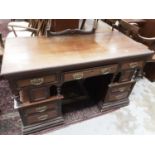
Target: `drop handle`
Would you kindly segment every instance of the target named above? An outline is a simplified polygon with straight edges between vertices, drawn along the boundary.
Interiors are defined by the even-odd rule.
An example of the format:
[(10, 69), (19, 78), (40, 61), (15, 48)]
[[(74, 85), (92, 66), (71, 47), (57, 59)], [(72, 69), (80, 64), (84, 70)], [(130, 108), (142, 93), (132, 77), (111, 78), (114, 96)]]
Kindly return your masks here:
[(102, 68), (101, 71), (102, 74), (106, 74), (110, 73), (111, 69), (112, 68)]
[(41, 112), (39, 113), (46, 111), (47, 110), (47, 106), (41, 106), (43, 107), (38, 107), (34, 110), (37, 112)]
[(136, 62), (134, 63), (130, 63), (130, 67), (133, 68), (138, 67), (138, 63)]
[(47, 113), (46, 115), (39, 116), (38, 119), (38, 120), (42, 121), (47, 119), (48, 117)]
[(35, 85), (36, 86), (40, 85), (44, 83), (44, 78), (35, 78), (30, 80), (31, 85)]
[(77, 73), (73, 74), (73, 78), (76, 80), (79, 80), (83, 78), (84, 76), (83, 72), (79, 73)]
[(124, 87), (120, 88), (119, 89), (120, 93), (121, 92), (125, 91), (126, 88)]
[(126, 94), (123, 94), (115, 96), (117, 98), (115, 99), (119, 99), (118, 100), (126, 97)]

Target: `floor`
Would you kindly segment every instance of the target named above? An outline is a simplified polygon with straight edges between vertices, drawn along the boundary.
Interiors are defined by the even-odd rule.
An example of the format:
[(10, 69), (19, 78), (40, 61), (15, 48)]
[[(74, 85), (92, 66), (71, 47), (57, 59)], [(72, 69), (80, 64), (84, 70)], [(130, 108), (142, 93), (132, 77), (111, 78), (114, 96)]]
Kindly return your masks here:
[(51, 135), (63, 135), (67, 134), (71, 135), (74, 134), (78, 135), (91, 134), (140, 134), (155, 134), (155, 84), (151, 82), (144, 78), (144, 79), (138, 81), (134, 88), (133, 92), (130, 96), (130, 105), (126, 107), (120, 109), (111, 113), (106, 114), (95, 118), (72, 125), (52, 132), (49, 132), (46, 134)]

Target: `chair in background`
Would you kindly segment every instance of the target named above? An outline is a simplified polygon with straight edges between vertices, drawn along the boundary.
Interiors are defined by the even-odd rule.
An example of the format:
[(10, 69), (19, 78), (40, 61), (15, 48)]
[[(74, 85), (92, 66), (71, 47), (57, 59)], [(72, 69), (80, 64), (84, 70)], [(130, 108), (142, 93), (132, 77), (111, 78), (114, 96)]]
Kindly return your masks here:
[(145, 44), (151, 49), (155, 50), (155, 20), (153, 19), (147, 19), (145, 24), (139, 29), (139, 33), (138, 33), (137, 37), (139, 41)]
[[(12, 20), (8, 23), (8, 29), (9, 29), (9, 31), (13, 31), (14, 30), (14, 31), (23, 31), (26, 30), (27, 27), (29, 27), (29, 21), (28, 20)], [(19, 27), (16, 27), (16, 26), (19, 26)], [(21, 26), (21, 27), (20, 26)]]
[(155, 28), (154, 30), (155, 24), (155, 20), (151, 19), (147, 19), (145, 20), (141, 19), (137, 20), (133, 20), (127, 19), (129, 20), (121, 20), (120, 22), (123, 28), (124, 27), (125, 27), (129, 33), (130, 35), (131, 33), (132, 38), (146, 45), (151, 49), (154, 49), (155, 51)]
[(37, 36), (44, 35), (46, 31), (45, 31), (47, 23), (48, 23), (48, 20), (46, 19), (31, 19), (29, 20), (25, 21), (27, 22), (23, 21), (15, 22), (10, 22), (8, 25), (9, 28), (11, 32), (8, 34), (7, 38), (18, 37), (28, 37)]
[(98, 20), (96, 18), (94, 21), (92, 27), (88, 30), (84, 28), (86, 20), (86, 19), (81, 20), (77, 19), (53, 19), (52, 21), (51, 19), (47, 30), (47, 37), (51, 36), (62, 35), (79, 34), (89, 34), (94, 33), (97, 27), (97, 24)]
[[(142, 43), (148, 46), (150, 49), (155, 51), (155, 19), (147, 19), (145, 24), (141, 27), (137, 36), (137, 40)], [(145, 72), (147, 78), (151, 81), (155, 81), (155, 55), (154, 55), (151, 60), (149, 60), (146, 64), (144, 68), (144, 72)]]
[(130, 37), (134, 39), (137, 35), (139, 32), (139, 30), (144, 22), (146, 21), (142, 20), (138, 20), (134, 19), (136, 20), (125, 19), (121, 19), (120, 21), (119, 19), (119, 25), (118, 23), (119, 27), (119, 30), (124, 33)]
[[(128, 36), (139, 42), (144, 44), (150, 48), (150, 49), (155, 51), (155, 20), (153, 19), (122, 19), (118, 20), (119, 24), (114, 27), (115, 28), (122, 32)], [(151, 60), (147, 61), (144, 68), (145, 76), (151, 81), (155, 81), (155, 55), (154, 55)]]
[[(155, 19), (148, 19), (144, 20), (137, 20), (139, 21), (131, 20), (132, 21), (126, 20), (126, 24), (128, 24), (128, 26), (132, 27), (132, 29), (128, 29), (130, 30), (133, 30), (134, 25), (135, 27), (136, 25), (137, 29), (136, 31), (132, 31), (132, 38), (139, 42), (144, 44), (150, 48), (150, 49), (155, 51)], [(150, 60), (146, 62), (144, 69), (145, 75), (150, 81), (155, 81), (155, 54)]]

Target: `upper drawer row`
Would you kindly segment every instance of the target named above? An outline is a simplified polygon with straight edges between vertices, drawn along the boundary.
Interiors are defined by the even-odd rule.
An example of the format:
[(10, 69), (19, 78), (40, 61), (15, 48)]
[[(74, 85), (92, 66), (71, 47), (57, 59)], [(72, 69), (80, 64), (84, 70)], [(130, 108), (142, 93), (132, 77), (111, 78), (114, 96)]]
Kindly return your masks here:
[[(112, 73), (113, 73), (117, 72), (118, 68), (118, 65), (116, 64), (112, 65), (110, 65), (97, 67), (85, 69), (71, 71), (65, 72), (63, 73), (63, 77), (64, 81), (69, 81), (83, 79), (90, 77), (101, 75)], [(46, 76), (33, 78), (31, 79), (25, 79), (17, 81), (17, 85), (20, 89), (20, 87), (33, 86), (39, 86), (43, 84), (49, 83), (53, 83), (58, 81), (58, 78), (56, 74), (54, 74), (52, 75)], [(143, 67), (143, 61), (139, 61), (135, 62), (131, 62), (122, 64), (120, 69), (122, 70), (127, 69), (131, 69), (139, 67)]]
[[(114, 64), (116, 65), (112, 65), (97, 67), (86, 69), (77, 70), (65, 72), (63, 73), (63, 77), (64, 81), (68, 81), (77, 80), (89, 77), (91, 77), (99, 75), (107, 74), (111, 73), (115, 73), (117, 71), (118, 65)], [(58, 78), (56, 74), (52, 74), (54, 75), (40, 77), (28, 79), (25, 79), (17, 81), (17, 85), (19, 88), (29, 86), (39, 86), (43, 84), (52, 83), (57, 82), (58, 80)]]

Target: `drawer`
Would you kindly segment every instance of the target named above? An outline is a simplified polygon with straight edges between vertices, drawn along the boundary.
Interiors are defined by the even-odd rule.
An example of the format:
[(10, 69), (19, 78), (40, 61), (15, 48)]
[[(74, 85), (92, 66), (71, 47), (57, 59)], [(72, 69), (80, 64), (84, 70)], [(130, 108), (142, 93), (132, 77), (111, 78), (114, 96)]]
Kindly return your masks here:
[(43, 121), (47, 121), (46, 120), (54, 118), (58, 116), (58, 112), (54, 109), (50, 109), (52, 110), (48, 110), (48, 111), (43, 113), (39, 113), (26, 117), (25, 120), (26, 125), (28, 125), (41, 122)]
[(111, 84), (109, 86), (108, 91), (106, 97), (106, 101), (111, 101), (124, 99), (124, 98), (128, 97), (128, 96), (132, 90), (133, 87), (135, 83), (135, 81), (129, 81), (131, 82), (126, 82), (119, 84), (121, 83)]
[(112, 73), (115, 73), (117, 70), (118, 65), (110, 65), (108, 66), (104, 66), (92, 68), (81, 70), (79, 70), (67, 72), (64, 73), (64, 81), (68, 81), (77, 80), (84, 79), (90, 77), (101, 75)]
[(129, 93), (128, 90), (127, 92), (119, 93), (115, 93), (111, 94), (113, 93), (109, 94), (107, 101), (115, 101), (123, 99), (128, 97)]
[(144, 62), (142, 61), (136, 61), (134, 62), (130, 62), (122, 64), (121, 67), (122, 70), (129, 69), (139, 68), (143, 68)]
[(132, 77), (133, 77), (135, 70), (131, 69), (130, 70), (126, 70), (121, 73), (121, 76), (119, 82), (122, 82), (131, 81)]
[(135, 83), (135, 81), (131, 81), (122, 83), (110, 84), (109, 87), (109, 91), (113, 93), (118, 92), (130, 91)]
[(51, 109), (54, 110), (58, 111), (59, 109), (59, 103), (57, 102), (49, 102), (47, 103), (43, 103), (36, 106), (32, 106), (28, 108), (25, 108), (24, 110), (24, 114), (25, 116), (30, 115), (36, 113), (42, 113), (46, 111)]
[(17, 81), (17, 85), (18, 87), (33, 86), (39, 86), (46, 83), (56, 82), (57, 80), (56, 75), (51, 75), (49, 76), (39, 77), (30, 79), (26, 79)]

